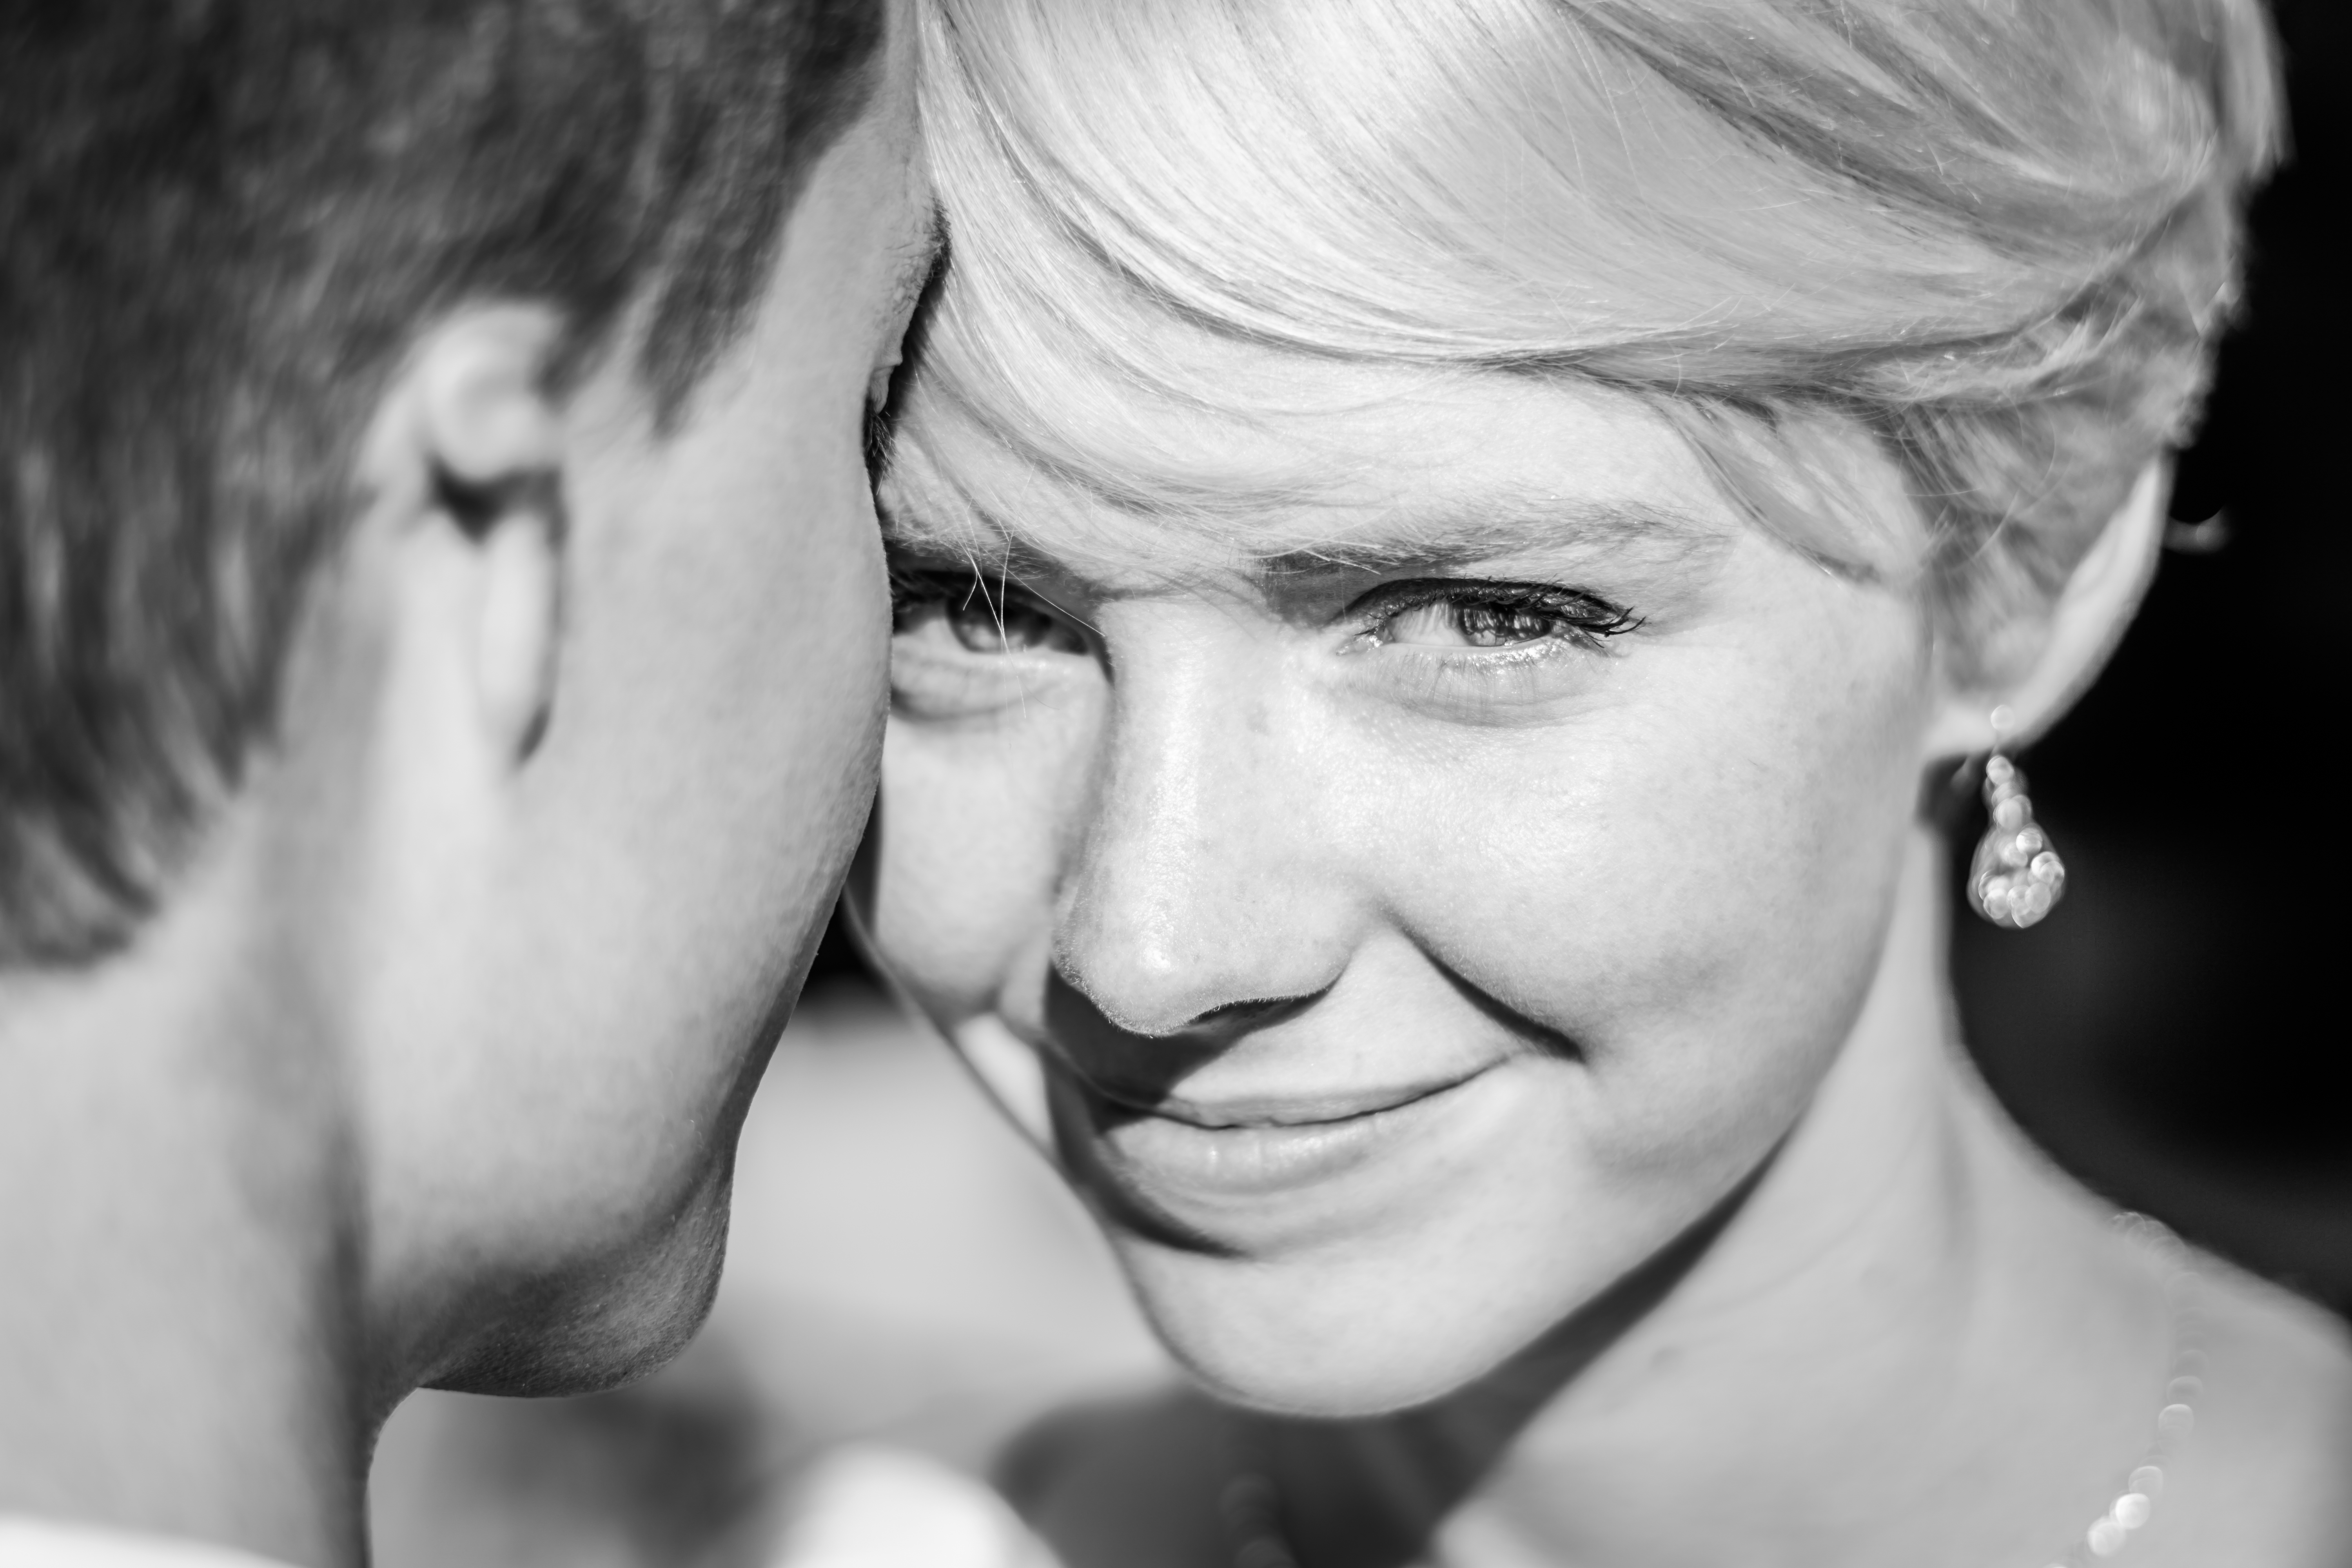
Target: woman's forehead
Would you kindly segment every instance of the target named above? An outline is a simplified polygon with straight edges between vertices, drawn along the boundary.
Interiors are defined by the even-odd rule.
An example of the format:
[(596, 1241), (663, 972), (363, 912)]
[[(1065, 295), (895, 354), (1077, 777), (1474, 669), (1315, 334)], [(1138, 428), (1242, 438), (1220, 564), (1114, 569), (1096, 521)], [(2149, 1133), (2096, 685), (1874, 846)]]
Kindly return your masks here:
[(1000, 563), (1028, 558), (1097, 579), (1258, 574), (1311, 561), (1368, 568), (1470, 563), (1531, 548), (1679, 550), (1731, 535), (1741, 518), (1674, 427), (1636, 398), (1602, 388), (1484, 373), (1309, 365), (1288, 371), (1289, 384), (1253, 386), (1247, 415), (1099, 409), (1094, 420), (1056, 419), (1058, 430), (1087, 429), (1085, 452), (1025, 450), (1019, 433), (986, 428), (948, 399), (919, 395), (883, 491), (888, 528), (900, 546)]

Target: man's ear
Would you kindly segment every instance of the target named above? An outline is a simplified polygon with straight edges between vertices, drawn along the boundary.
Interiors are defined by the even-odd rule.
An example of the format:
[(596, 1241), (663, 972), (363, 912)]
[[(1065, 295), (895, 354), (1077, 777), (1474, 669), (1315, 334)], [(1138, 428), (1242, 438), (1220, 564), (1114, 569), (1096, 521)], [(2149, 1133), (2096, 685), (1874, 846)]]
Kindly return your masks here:
[(514, 763), (529, 756), (551, 710), (562, 609), (563, 420), (544, 382), (547, 366), (562, 338), (562, 322), (554, 310), (505, 303), (463, 310), (431, 328), (388, 386), (360, 463), (373, 521), (394, 563), (406, 618), (434, 628), (443, 658), (451, 663), (490, 742)]
[[(2095, 679), (2121, 637), (2153, 577), (2161, 549), (2171, 474), (2169, 455), (2150, 462), (2047, 612), (2046, 634), (2039, 655), (2029, 668), (2001, 688), (1948, 691), (1942, 697), (1927, 736), (1927, 760), (1988, 751), (1996, 742), (2011, 747), (2030, 741), (2056, 722)], [(1997, 738), (1990, 715), (1996, 706), (2007, 709)]]

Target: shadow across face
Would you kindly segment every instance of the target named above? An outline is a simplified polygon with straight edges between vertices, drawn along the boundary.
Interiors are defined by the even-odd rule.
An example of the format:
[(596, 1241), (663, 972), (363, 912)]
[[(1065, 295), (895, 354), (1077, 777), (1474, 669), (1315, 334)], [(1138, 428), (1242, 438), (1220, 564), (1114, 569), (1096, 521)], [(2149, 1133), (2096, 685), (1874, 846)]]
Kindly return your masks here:
[[(1168, 1213), (1117, 1173), (1103, 1159), (1104, 1140), (1122, 1126), (1159, 1114), (1191, 1120), (1180, 1089), (1190, 1078), (1243, 1043), (1308, 1015), (1329, 995), (1331, 986), (1299, 995), (1235, 1001), (1204, 1010), (1174, 1032), (1144, 1033), (1122, 1026), (1057, 964), (1047, 969), (1042, 1014), (1051, 1048), (1044, 1052), (1055, 1150), (1062, 1165), (1103, 1219), (1150, 1242), (1202, 1256), (1232, 1259), (1241, 1254)], [(1572, 1061), (1584, 1055), (1575, 1040), (1517, 1012), (1441, 963), (1434, 965), (1462, 1000), (1528, 1050)]]
[(1769, 1157), (1729, 1194), (1642, 1265), (1492, 1371), (1434, 1402), (1378, 1416), (1338, 1421), (1234, 1409), (1189, 1388), (1059, 1414), (1012, 1445), (996, 1479), (1024, 1517), (1070, 1568), (1112, 1568), (1180, 1543), (1201, 1559), (1399, 1568), (1432, 1560), (1438, 1528), (1483, 1485), (1531, 1419), (1677, 1289), (1747, 1202), (1772, 1162)]
[(1044, 1020), (1060, 1060), (1056, 1064), (1084, 1079), (1092, 1089), (1137, 1114), (1160, 1110), (1181, 1082), (1249, 1036), (1274, 1027), (1310, 1007), (1326, 993), (1321, 991), (1292, 997), (1234, 1001), (1203, 1011), (1176, 1031), (1155, 1034), (1139, 1033), (1118, 1023), (1056, 964), (1046, 975)]
[(1278, 1506), (1282, 1531), (1307, 1563), (1345, 1563), (1360, 1568), (1394, 1568), (1431, 1560), (1434, 1531), (1477, 1489), (1536, 1414), (1674, 1291), (1739, 1211), (1771, 1163), (1769, 1159), (1723, 1200), (1656, 1254), (1492, 1372), (1433, 1403), (1378, 1417), (1341, 1421), (1241, 1415), (1243, 1443), (1255, 1445)]
[(1114, 1174), (1101, 1157), (1102, 1138), (1120, 1126), (1157, 1113), (1168, 1104), (1178, 1085), (1254, 1032), (1269, 1028), (1307, 1009), (1321, 994), (1233, 1002), (1206, 1010), (1173, 1034), (1142, 1034), (1118, 1024), (1055, 964), (1046, 972), (1043, 1016), (1054, 1049), (1045, 1054), (1055, 1149), (1062, 1166), (1104, 1221), (1164, 1247), (1223, 1258), (1237, 1253), (1168, 1214)]

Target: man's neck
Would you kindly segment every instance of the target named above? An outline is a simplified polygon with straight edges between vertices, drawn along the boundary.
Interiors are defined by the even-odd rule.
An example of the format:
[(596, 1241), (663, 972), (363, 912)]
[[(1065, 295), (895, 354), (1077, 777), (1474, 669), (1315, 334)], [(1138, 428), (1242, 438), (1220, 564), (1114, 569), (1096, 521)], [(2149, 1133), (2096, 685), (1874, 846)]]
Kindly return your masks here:
[(210, 1541), (311, 1568), (343, 1568), (364, 1559), (361, 1498), (367, 1423), (352, 1394), (347, 1181), (326, 1072), (289, 997), (255, 1005), (246, 935), (203, 899), (178, 900), (131, 952), (83, 971), (0, 975), (0, 1510)]
[[(1699, 1237), (1607, 1349), (1538, 1347), (1482, 1387), (1402, 1422), (1395, 1440), (1426, 1458), (1431, 1440), (1486, 1451), (1466, 1500), (1440, 1528), (1438, 1560), (1472, 1565), (1527, 1562), (1626, 1564), (1765, 1561), (1773, 1543), (1804, 1543), (1807, 1562), (1939, 1565), (2050, 1560), (2107, 1499), (2151, 1436), (2174, 1326), (2156, 1275), (2081, 1194), (2046, 1170), (2013, 1133), (1951, 1047), (1940, 847), (1923, 832), (1911, 848), (1894, 926), (1870, 1001), (1807, 1116), (1715, 1235)], [(1380, 1465), (1385, 1436), (1374, 1423), (1351, 1466)]]

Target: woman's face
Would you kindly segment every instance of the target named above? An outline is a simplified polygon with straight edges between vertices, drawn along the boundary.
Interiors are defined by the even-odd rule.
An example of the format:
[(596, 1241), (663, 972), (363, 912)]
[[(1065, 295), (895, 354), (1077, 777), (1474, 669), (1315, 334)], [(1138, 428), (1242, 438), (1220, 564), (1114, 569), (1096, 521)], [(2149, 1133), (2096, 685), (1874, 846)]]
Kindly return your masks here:
[(1746, 525), (1658, 416), (1613, 393), (1396, 376), (1361, 377), (1348, 407), (1228, 439), (1280, 461), (1307, 453), (1358, 499), (1268, 513), (1252, 528), (1262, 566), (1206, 569), (1161, 525), (1043, 493), (983, 583), (901, 509), (902, 593), (881, 804), (860, 881), (860, 913), (881, 957), (1088, 1198), (1167, 1342), (1213, 1387), (1244, 1402), (1318, 1414), (1365, 1413), (1433, 1397), (1484, 1371), (1613, 1282), (1727, 1194), (1792, 1125), (1837, 1051), (1871, 983), (1899, 868), (1933, 693), (1924, 616), (1906, 593), (1833, 574)]

